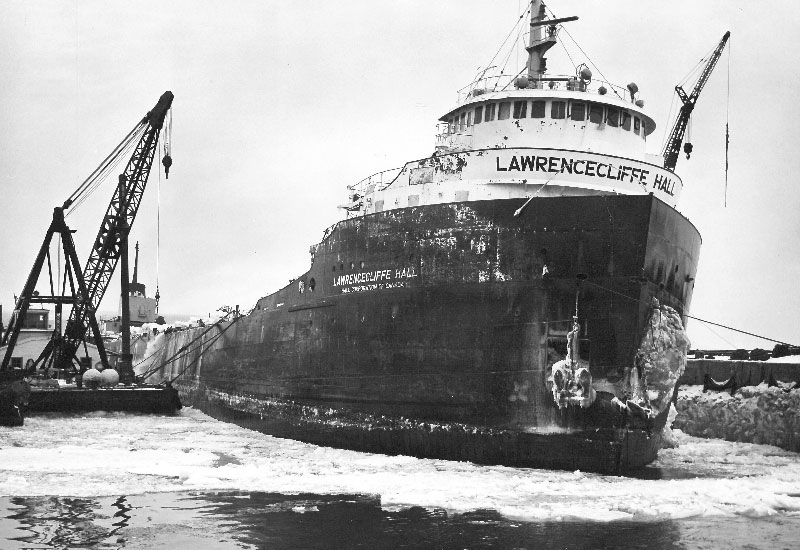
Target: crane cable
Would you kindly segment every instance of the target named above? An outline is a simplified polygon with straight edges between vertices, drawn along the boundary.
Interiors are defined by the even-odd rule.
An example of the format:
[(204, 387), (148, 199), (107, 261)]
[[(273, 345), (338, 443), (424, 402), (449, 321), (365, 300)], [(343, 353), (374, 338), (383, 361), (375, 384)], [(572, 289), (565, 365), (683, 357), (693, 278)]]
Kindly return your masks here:
[(729, 166), (729, 144), (730, 140), (729, 127), (729, 114), (730, 92), (730, 64), (732, 45), (732, 41), (729, 41), (728, 48), (727, 71), (726, 105), (726, 123), (725, 146), (725, 177), (724, 200), (724, 207), (727, 207), (728, 170)]
[[(158, 169), (157, 199), (157, 236), (156, 259), (156, 291), (155, 295), (156, 305), (155, 311), (157, 315), (159, 311), (160, 294), (159, 289), (159, 274), (160, 252), (160, 198), (161, 176), (161, 171)], [(159, 150), (159, 164), (161, 161), (161, 153)]]
[(87, 199), (105, 179), (112, 170), (120, 161), (124, 154), (133, 147), (146, 127), (146, 122), (143, 120), (136, 125), (98, 166), (78, 187), (68, 198), (64, 204), (64, 209), (72, 207), (74, 210)]
[[(158, 169), (157, 202), (157, 243), (156, 266), (156, 291), (155, 295), (156, 303), (156, 314), (159, 310), (160, 296), (159, 280), (160, 260), (160, 199), (161, 177), (161, 171)], [(163, 130), (163, 158), (159, 150), (159, 163), (164, 165), (166, 170), (169, 170), (163, 159), (171, 159), (171, 150), (172, 116), (172, 106), (166, 114)]]

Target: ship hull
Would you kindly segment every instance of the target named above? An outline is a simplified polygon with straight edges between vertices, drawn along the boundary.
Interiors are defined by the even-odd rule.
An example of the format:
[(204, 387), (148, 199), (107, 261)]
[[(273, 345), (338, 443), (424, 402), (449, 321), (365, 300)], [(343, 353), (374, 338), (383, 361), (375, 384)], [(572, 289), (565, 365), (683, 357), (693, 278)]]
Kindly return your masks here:
[(594, 418), (587, 417), (575, 423), (575, 427), (561, 431), (526, 431), (515, 428), (445, 422), (423, 421), (402, 416), (388, 416), (354, 410), (349, 403), (324, 403), (270, 398), (266, 399), (184, 385), (180, 387), (182, 398), (214, 418), (267, 434), (324, 446), (367, 452), (520, 467), (590, 471), (606, 474), (622, 474), (646, 465), (654, 460), (662, 443), (662, 430), (666, 420), (666, 412), (650, 422), (628, 419), (608, 403), (600, 407), (608, 418), (602, 425)]
[[(312, 269), (280, 291), (261, 299), (253, 312), (235, 322), (206, 330), (196, 345), (167, 367), (165, 378), (174, 378), (184, 403), (197, 406), (211, 415), (271, 434), (319, 444), (372, 452), (512, 465), (619, 473), (645, 465), (656, 457), (667, 410), (640, 417), (619, 405), (621, 375), (630, 370), (648, 324), (654, 298), (684, 315), (689, 304), (700, 243), (696, 229), (675, 210), (651, 196), (596, 196), (534, 199), (519, 212), (525, 201), (516, 199), (433, 205), (382, 212), (338, 223), (312, 251)], [(552, 392), (551, 367), (566, 356), (567, 336), (577, 303), (580, 332), (580, 360), (589, 368), (597, 387), (597, 398), (589, 405), (559, 405)], [(167, 359), (201, 331), (168, 334), (162, 353)]]

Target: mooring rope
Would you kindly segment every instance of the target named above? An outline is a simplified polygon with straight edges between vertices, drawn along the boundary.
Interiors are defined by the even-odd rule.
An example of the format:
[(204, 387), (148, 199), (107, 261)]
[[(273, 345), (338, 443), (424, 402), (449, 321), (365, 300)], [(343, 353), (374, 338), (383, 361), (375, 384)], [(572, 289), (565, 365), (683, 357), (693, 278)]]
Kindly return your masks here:
[[(169, 381), (170, 384), (179, 378), (187, 369), (195, 364), (219, 339), (223, 334), (244, 317), (243, 315), (232, 320), (228, 326), (223, 329), (206, 344), (201, 344), (192, 350), (192, 345), (203, 337), (216, 327), (218, 328), (227, 316), (211, 325), (188, 343), (183, 346), (170, 357), (157, 366), (146, 371), (140, 376), (143, 381), (168, 365), (185, 357), (195, 350), (201, 349), (194, 360), (177, 374), (173, 379)], [(138, 363), (139, 365), (157, 352), (155, 352)]]
[(235, 319), (217, 335), (212, 339), (204, 349), (201, 349), (197, 356), (176, 375), (168, 382), (171, 384), (177, 380), (186, 370), (195, 365), (208, 349), (210, 349), (222, 335), (245, 316), (242, 316)]
[[(740, 333), (780, 344), (795, 346), (794, 344), (790, 344), (787, 342), (749, 332), (729, 326), (714, 322), (690, 315), (684, 313), (683, 315), (688, 318), (701, 322), (727, 329)], [(600, 289), (627, 299), (640, 303), (644, 303), (643, 301), (605, 287), (584, 279), (583, 283)]]
[[(161, 364), (155, 367), (149, 369), (140, 375), (144, 379), (150, 376), (167, 365), (181, 358), (188, 353), (191, 346), (213, 329), (225, 321), (230, 314), (226, 314), (225, 316), (209, 326), (197, 336), (188, 343), (179, 348), (175, 353)], [(162, 350), (156, 350), (146, 357), (137, 363), (134, 367), (140, 365), (161, 351)]]

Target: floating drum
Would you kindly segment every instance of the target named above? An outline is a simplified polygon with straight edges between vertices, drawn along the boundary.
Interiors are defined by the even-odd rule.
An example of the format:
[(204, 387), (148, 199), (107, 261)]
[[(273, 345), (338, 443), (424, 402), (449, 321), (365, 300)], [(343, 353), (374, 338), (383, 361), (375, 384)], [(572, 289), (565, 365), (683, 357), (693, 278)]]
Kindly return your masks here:
[(83, 375), (82, 379), (84, 384), (88, 387), (96, 387), (100, 385), (103, 377), (101, 372), (93, 368), (86, 371)]
[(119, 375), (116, 370), (112, 369), (104, 369), (100, 374), (100, 382), (102, 386), (114, 386), (119, 383)]

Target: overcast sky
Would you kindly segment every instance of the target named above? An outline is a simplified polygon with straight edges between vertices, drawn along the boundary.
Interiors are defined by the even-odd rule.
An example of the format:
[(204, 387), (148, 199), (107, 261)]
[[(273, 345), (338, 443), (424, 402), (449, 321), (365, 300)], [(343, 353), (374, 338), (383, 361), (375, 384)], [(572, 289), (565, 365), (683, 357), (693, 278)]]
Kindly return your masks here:
[[(174, 91), (173, 165), (169, 181), (152, 172), (131, 239), (141, 241), (140, 278), (153, 296), (158, 274), (162, 313), (205, 314), (224, 304), (248, 307), (309, 268), (309, 245), (320, 241), (324, 229), (343, 217), (336, 206), (346, 202), (346, 186), (366, 176), (432, 154), (436, 119), (453, 107), (457, 92), (490, 60), (525, 7), (521, 0), (383, 1), (91, 1), (38, 2), (0, 1), (0, 124), (0, 231), (0, 298), (6, 317), (23, 285), (55, 207), (60, 205), (167, 90)], [(703, 241), (691, 315), (800, 344), (800, 191), (796, 174), (800, 152), (798, 73), (793, 66), (800, 39), (797, 2), (607, 0), (603, 2), (551, 1), (548, 6), (559, 16), (579, 15), (567, 29), (608, 79), (621, 85), (635, 80), (658, 127), (648, 143), (652, 153), (660, 152), (676, 85), (719, 40), (726, 30), (731, 30), (730, 99), (728, 103), (728, 53), (724, 55), (699, 100), (692, 120), (693, 159), (680, 158), (677, 169), (685, 185), (679, 208), (700, 230)], [(113, 189), (106, 185), (69, 218), (83, 266)], [(689, 329), (695, 347), (770, 347), (774, 344), (691, 321)], [(553, 72), (571, 73), (574, 67), (560, 46), (547, 56)], [(730, 166), (726, 208), (724, 204), (726, 115), (731, 123)], [(113, 312), (119, 305), (116, 277), (100, 309)], [(156, 268), (156, 213), (160, 195), (160, 262)], [(587, 60), (574, 47), (570, 50), (576, 64)]]

